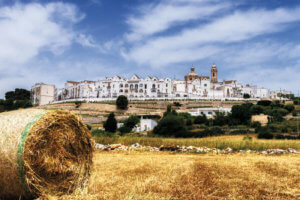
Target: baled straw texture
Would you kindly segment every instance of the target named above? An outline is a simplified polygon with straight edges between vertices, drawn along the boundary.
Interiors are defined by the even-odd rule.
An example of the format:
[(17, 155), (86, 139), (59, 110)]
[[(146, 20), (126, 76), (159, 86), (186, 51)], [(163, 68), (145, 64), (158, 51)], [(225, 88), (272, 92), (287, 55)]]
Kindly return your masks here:
[(86, 186), (89, 178), (92, 162), (93, 144), (88, 130), (78, 117), (68, 111), (56, 110), (58, 111), (48, 111), (37, 109), (28, 109), (10, 112), (0, 113), (0, 199), (16, 199), (21, 196), (24, 198), (36, 197), (42, 194), (57, 195), (70, 194), (82, 189)]

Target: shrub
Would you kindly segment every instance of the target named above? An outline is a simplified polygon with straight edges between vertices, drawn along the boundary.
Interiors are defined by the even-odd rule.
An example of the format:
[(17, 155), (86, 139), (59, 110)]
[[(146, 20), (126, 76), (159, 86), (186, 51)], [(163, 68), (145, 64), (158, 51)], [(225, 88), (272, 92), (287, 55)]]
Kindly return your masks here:
[(127, 109), (128, 105), (128, 100), (126, 96), (122, 95), (118, 96), (118, 97), (116, 101), (117, 108), (123, 110)]
[(288, 104), (284, 106), (284, 109), (288, 110), (290, 112), (294, 111), (295, 109), (294, 105), (292, 104)]
[(119, 130), (122, 136), (123, 135), (127, 133), (130, 133), (132, 130), (133, 129), (125, 126), (123, 126), (119, 128)]
[(270, 106), (272, 102), (268, 100), (260, 100), (262, 101), (258, 101), (257, 104), (257, 105), (266, 106)]
[(222, 126), (228, 123), (228, 119), (224, 112), (216, 112), (215, 116), (213, 120), (213, 125)]
[(244, 99), (246, 99), (250, 98), (250, 95), (248, 93), (244, 93), (243, 96)]
[(252, 115), (256, 115), (260, 114), (264, 112), (264, 110), (263, 106), (259, 105), (253, 105), (250, 109), (251, 116)]
[(187, 133), (186, 127), (185, 127), (183, 118), (179, 117), (180, 116), (170, 115), (170, 114), (165, 117), (161, 119), (158, 123), (158, 125), (154, 128), (153, 133), (158, 135), (165, 136), (184, 137)]
[(105, 123), (104, 124), (105, 131), (113, 133), (115, 133), (117, 129), (117, 122), (115, 118), (113, 111), (112, 113), (110, 113)]
[(275, 108), (277, 109), (273, 109), (271, 113), (273, 123), (274, 122), (279, 122), (283, 121), (283, 117), (287, 115), (288, 113), (289, 112), (285, 109), (281, 108)]
[(261, 127), (258, 131), (258, 138), (263, 139), (272, 139), (274, 136), (273, 135), (270, 131), (268, 127)]
[(182, 105), (182, 104), (178, 102), (174, 102), (173, 105), (177, 107), (181, 107)]
[(187, 119), (186, 120), (186, 124), (187, 126), (191, 126), (193, 123), (192, 124), (192, 120), (193, 119), (189, 118)]
[(204, 113), (203, 115), (197, 116), (194, 121), (194, 124), (206, 124), (208, 120), (207, 119), (206, 115)]
[(260, 128), (261, 127), (261, 123), (257, 121), (253, 121), (255, 122), (252, 122), (250, 126), (253, 128)]
[(293, 116), (297, 116), (297, 111), (295, 110), (293, 110), (292, 113)]

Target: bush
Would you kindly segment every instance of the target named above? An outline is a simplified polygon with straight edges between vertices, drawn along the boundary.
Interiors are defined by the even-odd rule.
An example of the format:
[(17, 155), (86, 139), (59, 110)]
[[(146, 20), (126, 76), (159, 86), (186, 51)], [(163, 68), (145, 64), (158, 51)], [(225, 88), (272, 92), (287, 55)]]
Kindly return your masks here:
[(119, 128), (119, 130), (122, 136), (123, 135), (127, 133), (130, 133), (132, 130), (133, 129), (125, 126), (123, 126)]
[(258, 101), (257, 104), (257, 105), (266, 106), (270, 106), (272, 102), (268, 100), (260, 100), (262, 101)]
[(250, 95), (248, 93), (244, 93), (243, 96), (244, 99), (246, 99), (250, 98)]
[(252, 115), (258, 115), (264, 112), (264, 110), (263, 106), (257, 105), (253, 105), (250, 109), (251, 116)]
[(261, 127), (258, 131), (258, 138), (263, 139), (273, 139), (274, 136), (273, 135), (270, 131), (268, 127)]
[(110, 113), (105, 123), (104, 124), (105, 131), (113, 133), (115, 133), (117, 129), (117, 122), (115, 118), (113, 111), (112, 113)]
[(287, 115), (289, 113), (286, 109), (280, 108), (275, 108), (277, 109), (273, 109), (271, 113), (273, 123), (274, 122), (281, 122), (285, 119), (282, 118)]
[(122, 95), (118, 96), (118, 97), (116, 101), (117, 108), (123, 110), (127, 109), (128, 105), (128, 100), (126, 96)]
[(284, 106), (284, 109), (288, 110), (290, 112), (294, 111), (295, 109), (294, 105), (292, 104), (288, 104)]
[(293, 110), (292, 113), (293, 116), (297, 116), (297, 111), (295, 110)]
[(174, 102), (173, 105), (177, 107), (181, 107), (182, 105), (182, 104), (178, 102)]
[(205, 114), (199, 116), (197, 116), (194, 121), (194, 124), (206, 124), (208, 122), (207, 118)]
[(261, 127), (261, 123), (257, 121), (253, 121), (255, 122), (252, 122), (250, 126), (253, 128), (260, 128)]
[(215, 116), (213, 120), (213, 125), (222, 126), (226, 124), (228, 124), (228, 119), (224, 112), (216, 112)]
[(185, 127), (183, 118), (175, 115), (171, 115), (169, 114), (158, 122), (158, 125), (154, 128), (153, 133), (158, 135), (165, 136), (181, 137), (185, 137), (185, 136), (187, 133), (186, 127)]

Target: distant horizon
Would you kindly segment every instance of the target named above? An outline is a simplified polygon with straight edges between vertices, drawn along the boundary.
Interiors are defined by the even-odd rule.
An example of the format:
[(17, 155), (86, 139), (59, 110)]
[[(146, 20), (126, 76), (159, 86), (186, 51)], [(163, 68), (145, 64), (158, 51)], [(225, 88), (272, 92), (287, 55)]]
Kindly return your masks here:
[(242, 0), (237, 2), (233, 0), (226, 1), (216, 0), (165, 0), (143, 1), (138, 0), (120, 1), (89, 0), (85, 1), (54, 1), (44, 0), (0, 1), (0, 73), (0, 99), (4, 98), (5, 92), (20, 88), (28, 89), (36, 83), (41, 82), (55, 85), (60, 89), (67, 80), (98, 80), (116, 75), (123, 77), (130, 77), (133, 73), (143, 77), (150, 76), (175, 78), (179, 81), (194, 65), (199, 75), (210, 75), (210, 68), (212, 64), (216, 64), (219, 71), (220, 80), (236, 80), (240, 83), (254, 85), (272, 90), (287, 90), (299, 97), (300, 81), (300, 39), (299, 35), (300, 27), (300, 2), (291, 0), (281, 1), (276, 0), (264, 1), (255, 0), (251, 1)]

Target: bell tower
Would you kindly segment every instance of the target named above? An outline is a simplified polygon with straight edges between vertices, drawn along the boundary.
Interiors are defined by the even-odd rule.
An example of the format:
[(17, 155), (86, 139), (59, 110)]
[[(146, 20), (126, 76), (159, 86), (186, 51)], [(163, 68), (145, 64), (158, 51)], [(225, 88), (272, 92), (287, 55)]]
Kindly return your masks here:
[(211, 69), (211, 82), (213, 83), (217, 83), (218, 82), (217, 75), (217, 68), (215, 64), (214, 63)]

